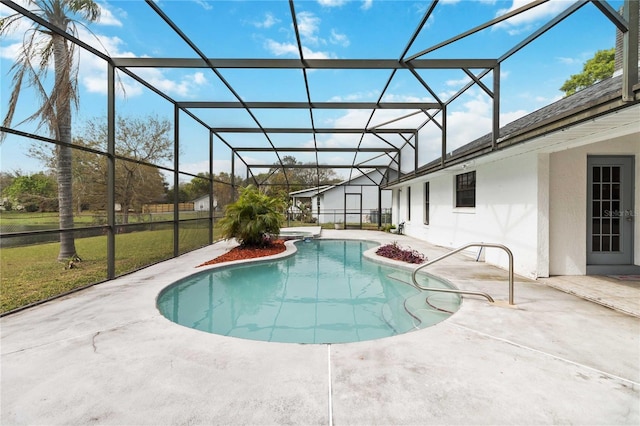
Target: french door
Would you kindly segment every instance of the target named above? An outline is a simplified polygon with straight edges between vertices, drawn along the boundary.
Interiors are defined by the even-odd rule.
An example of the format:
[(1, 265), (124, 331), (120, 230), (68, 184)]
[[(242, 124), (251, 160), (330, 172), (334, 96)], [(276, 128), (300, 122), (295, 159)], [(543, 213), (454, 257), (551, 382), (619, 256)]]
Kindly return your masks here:
[(634, 158), (630, 156), (589, 156), (587, 163), (588, 167), (587, 244), (587, 265), (628, 265), (633, 263), (633, 238), (635, 214), (633, 203), (634, 179)]

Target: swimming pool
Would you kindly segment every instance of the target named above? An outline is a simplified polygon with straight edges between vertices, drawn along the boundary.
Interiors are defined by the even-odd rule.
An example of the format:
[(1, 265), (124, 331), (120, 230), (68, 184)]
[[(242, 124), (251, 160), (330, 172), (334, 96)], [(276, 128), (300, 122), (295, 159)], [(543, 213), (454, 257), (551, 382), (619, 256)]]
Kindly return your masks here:
[[(212, 333), (254, 340), (296, 343), (339, 343), (370, 340), (391, 336), (430, 326), (447, 318), (459, 308), (460, 298), (456, 294), (423, 292), (406, 283), (411, 281), (410, 272), (386, 266), (363, 257), (363, 252), (378, 245), (372, 242), (349, 240), (309, 240), (297, 242), (295, 255), (277, 260), (207, 270), (179, 281), (164, 289), (158, 297), (157, 307), (165, 317), (181, 325)], [(420, 284), (432, 287), (450, 287), (447, 283), (425, 275), (420, 277)]]

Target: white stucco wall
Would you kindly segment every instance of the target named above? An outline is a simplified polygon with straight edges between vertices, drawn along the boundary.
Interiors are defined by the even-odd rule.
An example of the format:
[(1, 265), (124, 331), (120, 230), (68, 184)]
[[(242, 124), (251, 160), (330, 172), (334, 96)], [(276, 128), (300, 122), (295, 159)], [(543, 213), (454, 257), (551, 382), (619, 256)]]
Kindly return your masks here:
[[(438, 245), (453, 248), (472, 242), (494, 242), (504, 244), (514, 252), (515, 273), (534, 278), (555, 275), (586, 275), (586, 243), (587, 155), (635, 155), (634, 224), (634, 263), (640, 266), (640, 144), (636, 134), (550, 153), (543, 150), (521, 154), (491, 162), (473, 164), (465, 170), (461, 166), (421, 178), (411, 183), (411, 221), (407, 217), (407, 184), (394, 189), (393, 223), (405, 222), (405, 233)], [(476, 170), (476, 208), (455, 209), (455, 174)], [(485, 261), (506, 268), (508, 259), (501, 251), (493, 249), (486, 252)], [(430, 183), (430, 224), (424, 225), (424, 183), (428, 179)], [(548, 152), (559, 148), (550, 146)]]
[(614, 140), (588, 145), (551, 154), (550, 165), (550, 252), (549, 269), (551, 275), (586, 275), (586, 243), (587, 155), (635, 155), (635, 202), (634, 263), (640, 266), (640, 224), (637, 219), (640, 208), (640, 186), (637, 182), (640, 178), (640, 142), (632, 135)]
[[(463, 169), (459, 167), (430, 178), (430, 225), (424, 225), (424, 179), (411, 184), (411, 220), (405, 222), (405, 233), (441, 246), (453, 248), (472, 242), (488, 242), (504, 244), (511, 249), (514, 255), (514, 266), (516, 273), (530, 277), (545, 276), (548, 272), (546, 268), (548, 255), (547, 228), (539, 223), (539, 209), (543, 209), (542, 216), (547, 217), (547, 182), (548, 156), (529, 153)], [(455, 175), (476, 170), (476, 208), (455, 208)], [(508, 256), (500, 249), (486, 249), (485, 261), (506, 268), (508, 267)], [(406, 220), (406, 186), (401, 191), (399, 216), (395, 222)], [(538, 170), (542, 170), (542, 175), (538, 176)]]

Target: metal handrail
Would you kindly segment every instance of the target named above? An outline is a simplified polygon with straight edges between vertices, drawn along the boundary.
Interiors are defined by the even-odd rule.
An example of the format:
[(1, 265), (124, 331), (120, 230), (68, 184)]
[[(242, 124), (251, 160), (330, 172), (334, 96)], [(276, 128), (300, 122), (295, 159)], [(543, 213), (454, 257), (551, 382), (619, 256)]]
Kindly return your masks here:
[(494, 299), (488, 294), (481, 292), (466, 291), (460, 290), (436, 288), (424, 287), (418, 284), (416, 280), (416, 275), (418, 271), (424, 268), (461, 251), (471, 247), (481, 247), (499, 248), (505, 251), (509, 257), (509, 304), (514, 306), (514, 283), (513, 260), (513, 255), (510, 249), (501, 244), (491, 243), (469, 243), (424, 264), (415, 269), (412, 273), (412, 277), (413, 285), (418, 289), (430, 291), (477, 295), (487, 298), (490, 302), (494, 302)]

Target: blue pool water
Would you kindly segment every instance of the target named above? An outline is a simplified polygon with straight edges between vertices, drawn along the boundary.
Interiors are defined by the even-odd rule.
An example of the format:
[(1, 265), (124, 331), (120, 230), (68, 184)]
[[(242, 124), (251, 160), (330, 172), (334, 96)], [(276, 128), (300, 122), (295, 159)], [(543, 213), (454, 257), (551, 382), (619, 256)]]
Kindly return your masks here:
[[(396, 335), (432, 325), (445, 319), (460, 306), (459, 296), (449, 293), (430, 293), (421, 291), (406, 283), (411, 281), (409, 272), (385, 266), (363, 258), (362, 253), (378, 244), (365, 241), (341, 240), (312, 240), (295, 244), (298, 250), (295, 255), (278, 260), (205, 271), (176, 282), (162, 291), (158, 299), (158, 308), (165, 317), (181, 325), (212, 333), (254, 340), (305, 343), (339, 343), (369, 340)], [(420, 276), (420, 284), (435, 287), (447, 287), (446, 283), (427, 276)]]

